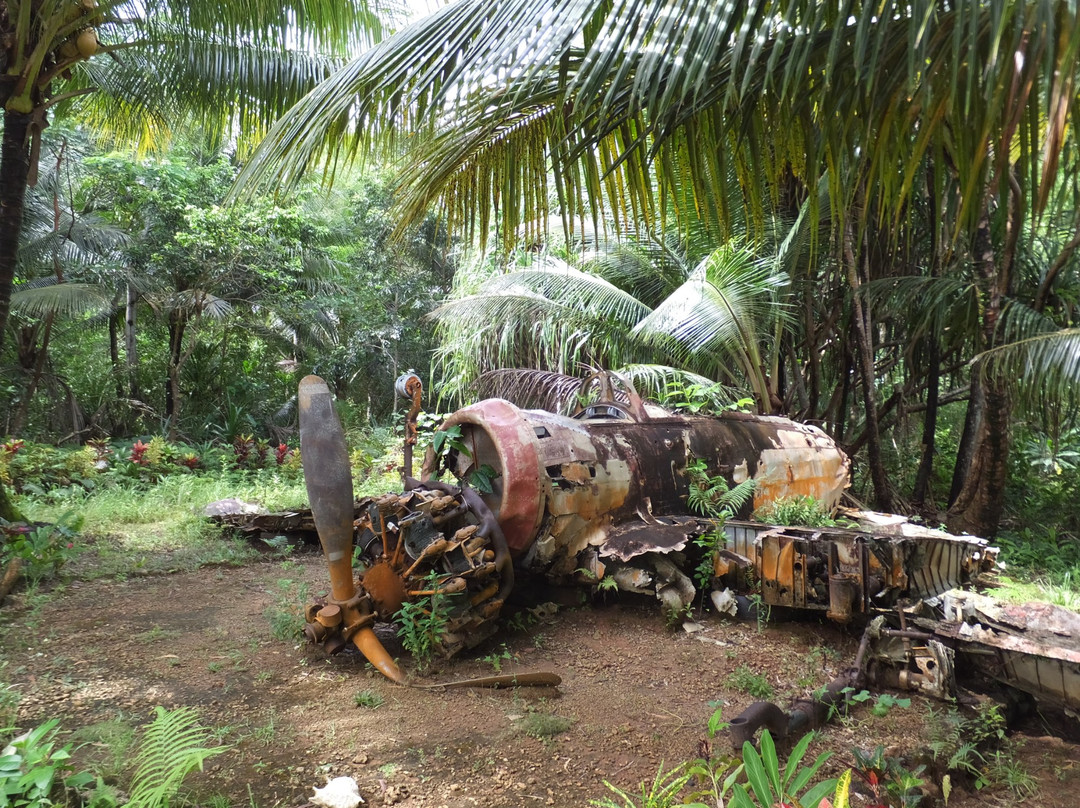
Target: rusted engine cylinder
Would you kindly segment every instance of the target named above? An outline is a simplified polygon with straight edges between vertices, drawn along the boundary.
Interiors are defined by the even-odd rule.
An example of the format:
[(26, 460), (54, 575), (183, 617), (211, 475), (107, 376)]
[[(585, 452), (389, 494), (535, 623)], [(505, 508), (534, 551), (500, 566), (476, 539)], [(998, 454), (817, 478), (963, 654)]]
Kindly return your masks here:
[[(556, 545), (539, 549), (542, 560), (571, 555), (587, 546), (603, 544), (610, 525), (673, 515), (686, 515), (690, 481), (686, 466), (696, 460), (704, 460), (710, 476), (722, 475), (733, 485), (752, 477), (756, 484), (751, 508), (783, 496), (810, 495), (832, 507), (848, 483), (849, 459), (822, 430), (781, 418), (729, 413), (716, 417), (675, 415), (655, 408), (589, 407), (584, 418), (570, 418), (543, 411), (523, 410), (504, 400), (491, 398), (452, 414), (441, 428), (460, 427), (466, 452), (451, 451), (446, 464), (462, 480), (486, 466), (493, 470), (493, 491), (483, 497), (498, 519), (515, 559), (537, 551), (536, 543)], [(425, 463), (425, 476), (434, 471), (435, 457), (430, 452)]]

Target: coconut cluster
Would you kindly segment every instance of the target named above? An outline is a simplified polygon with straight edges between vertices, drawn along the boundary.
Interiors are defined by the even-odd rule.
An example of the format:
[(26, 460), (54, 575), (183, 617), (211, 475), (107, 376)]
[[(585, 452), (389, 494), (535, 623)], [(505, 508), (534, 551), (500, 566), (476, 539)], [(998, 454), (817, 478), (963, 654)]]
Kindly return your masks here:
[(97, 53), (100, 46), (95, 26), (103, 18), (97, 6), (96, 0), (77, 0), (65, 11), (65, 19), (61, 30), (72, 30), (71, 34), (58, 45), (55, 55), (55, 60), (58, 65), (88, 59)]

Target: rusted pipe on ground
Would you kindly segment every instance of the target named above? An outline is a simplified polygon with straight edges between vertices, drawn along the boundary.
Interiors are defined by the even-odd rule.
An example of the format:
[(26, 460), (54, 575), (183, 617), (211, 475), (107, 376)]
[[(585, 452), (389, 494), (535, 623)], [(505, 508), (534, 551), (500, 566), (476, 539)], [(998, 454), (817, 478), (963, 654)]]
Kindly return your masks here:
[(752, 704), (738, 716), (731, 721), (729, 727), (730, 737), (733, 747), (740, 750), (746, 741), (752, 742), (758, 730), (763, 727), (768, 728), (774, 736), (782, 738), (786, 736), (788, 731), (789, 717), (782, 709), (770, 702), (759, 701)]
[(821, 691), (812, 698), (796, 700), (789, 714), (771, 702), (755, 702), (730, 722), (729, 729), (730, 740), (735, 749), (740, 749), (747, 740), (752, 743), (759, 728), (767, 728), (775, 737), (783, 738), (801, 733), (824, 725), (841, 706), (846, 704), (860, 678), (857, 670), (852, 669), (834, 679)]

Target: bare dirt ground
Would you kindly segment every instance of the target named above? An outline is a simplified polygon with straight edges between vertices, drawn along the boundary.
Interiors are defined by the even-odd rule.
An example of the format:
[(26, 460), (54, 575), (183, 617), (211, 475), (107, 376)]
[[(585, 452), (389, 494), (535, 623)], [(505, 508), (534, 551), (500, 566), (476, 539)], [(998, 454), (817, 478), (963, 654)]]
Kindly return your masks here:
[[(55, 716), (81, 740), (98, 738), (79, 753), (108, 755), (108, 733), (94, 728), (143, 725), (156, 705), (197, 707), (204, 722), (230, 749), (187, 783), (202, 805), (302, 806), (328, 776), (355, 776), (367, 804), (422, 808), (488, 806), (581, 806), (610, 794), (604, 780), (634, 793), (659, 770), (698, 756), (713, 702), (722, 701), (729, 719), (756, 699), (744, 692), (746, 673), (765, 676), (781, 705), (830, 681), (854, 655), (858, 638), (826, 623), (727, 623), (710, 614), (701, 617), (702, 632), (666, 628), (655, 604), (622, 602), (561, 608), (554, 614), (502, 633), (475, 653), (432, 668), (419, 681), (450, 680), (505, 671), (553, 670), (563, 678), (559, 688), (429, 691), (399, 687), (374, 674), (357, 653), (326, 659), (317, 649), (273, 639), (269, 622), (275, 610), (326, 587), (321, 555), (306, 553), (289, 560), (103, 582), (75, 581), (35, 605), (17, 597), (0, 612), (5, 678), (21, 697), (17, 723), (24, 729)], [(866, 705), (822, 731), (810, 752), (834, 751), (824, 771), (832, 776), (852, 765), (851, 748), (883, 745), (895, 754), (911, 755), (928, 743), (946, 707), (915, 698), (911, 706), (873, 717)], [(1029, 722), (1026, 732), (1015, 736), (1018, 760), (1038, 782), (1037, 796), (1020, 801), (1001, 785), (978, 792), (954, 789), (949, 806), (1027, 805), (1073, 808), (1080, 783), (1080, 748)], [(383, 700), (378, 707), (357, 706), (357, 693), (369, 702)]]

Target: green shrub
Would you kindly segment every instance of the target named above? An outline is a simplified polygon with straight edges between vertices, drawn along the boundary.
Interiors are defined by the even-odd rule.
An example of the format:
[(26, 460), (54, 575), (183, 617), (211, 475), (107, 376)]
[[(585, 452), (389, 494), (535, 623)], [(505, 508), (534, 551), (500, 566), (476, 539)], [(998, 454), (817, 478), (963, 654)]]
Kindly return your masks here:
[(830, 527), (854, 527), (856, 523), (846, 519), (834, 519), (831, 512), (824, 503), (810, 496), (799, 495), (779, 498), (760, 507), (753, 514), (753, 520), (769, 524), (785, 526)]
[(69, 787), (76, 788), (88, 785), (95, 778), (86, 773), (72, 775), (71, 744), (57, 748), (58, 719), (51, 719), (10, 742), (0, 753), (0, 806), (23, 806), (37, 808), (52, 805), (60, 789)]
[(0, 569), (6, 568), (9, 560), (18, 559), (21, 563), (21, 572), (34, 586), (44, 578), (56, 573), (75, 551), (75, 545), (81, 520), (73, 512), (66, 512), (55, 524), (32, 525), (12, 524), (0, 519)]
[(449, 604), (452, 597), (438, 592), (440, 577), (438, 573), (433, 571), (425, 579), (425, 588), (435, 593), (420, 600), (403, 603), (401, 609), (395, 614), (394, 619), (399, 626), (399, 635), (405, 649), (411, 653), (419, 666), (424, 667), (431, 661), (446, 631), (449, 613)]

